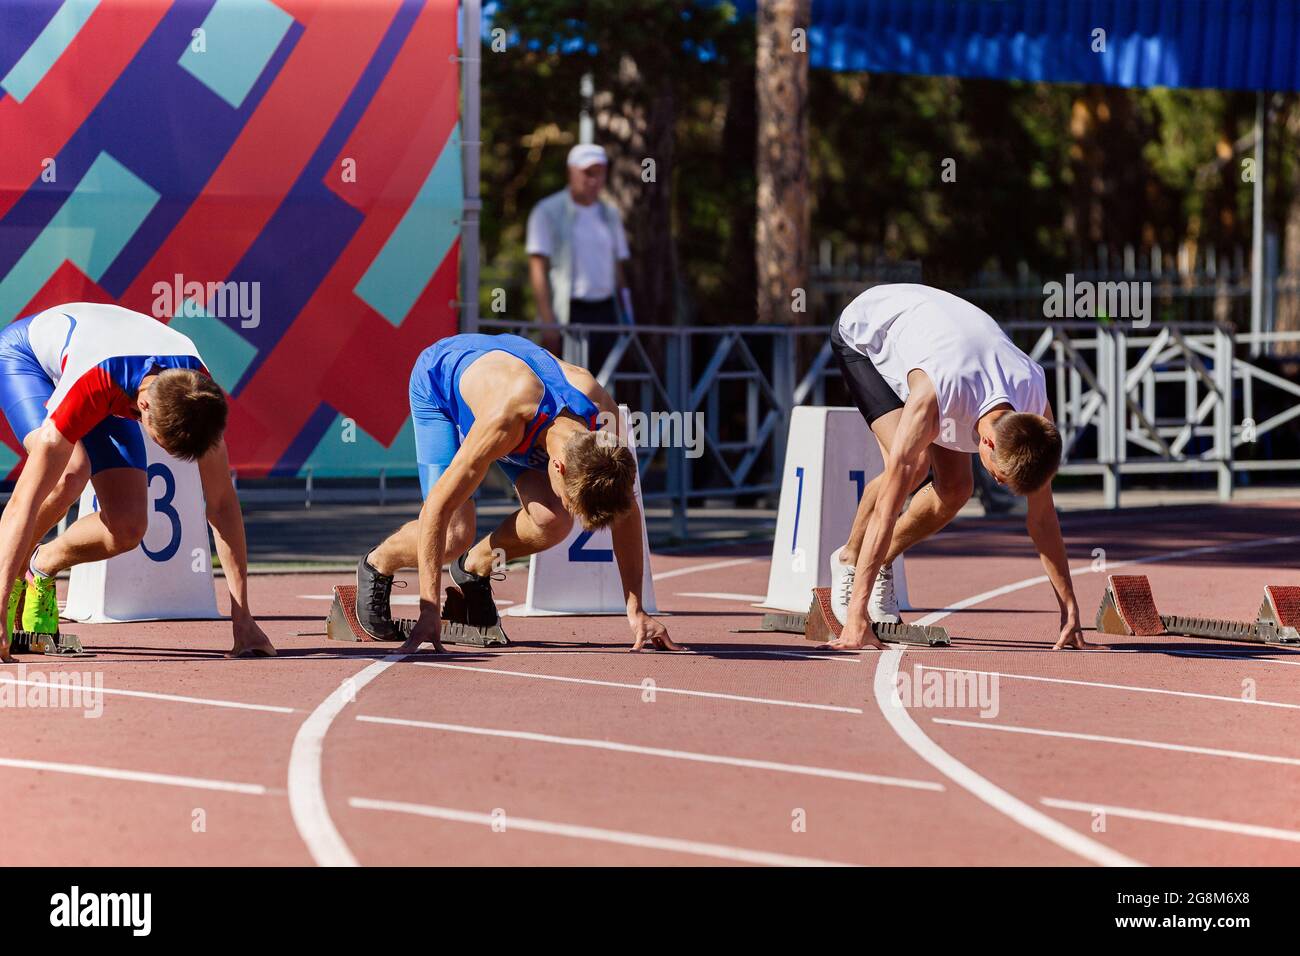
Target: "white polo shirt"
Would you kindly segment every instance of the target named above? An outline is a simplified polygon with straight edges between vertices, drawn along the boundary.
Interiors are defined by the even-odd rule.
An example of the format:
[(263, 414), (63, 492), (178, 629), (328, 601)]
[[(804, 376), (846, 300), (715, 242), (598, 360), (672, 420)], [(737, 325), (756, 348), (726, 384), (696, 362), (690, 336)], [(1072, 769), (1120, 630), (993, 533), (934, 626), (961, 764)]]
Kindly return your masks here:
[(892, 390), (905, 402), (909, 394), (907, 376), (914, 368), (925, 372), (936, 392), (940, 416), (940, 435), (935, 444), (961, 452), (977, 452), (980, 442), (975, 426), (980, 418), (997, 405), (1007, 403), (1016, 411), (1044, 414), (1048, 405), (1044, 370), (1013, 344), (992, 316), (963, 299), (942, 290), (918, 284), (884, 284), (867, 290), (851, 302), (839, 319), (839, 332), (848, 346), (870, 359)]
[[(612, 210), (603, 214), (600, 202), (584, 206), (575, 204), (571, 239), (572, 273), (571, 298), (586, 301), (604, 301), (616, 293), (615, 262), (629, 259), (629, 248), (622, 224)], [(561, 238), (554, 235), (552, 220), (543, 214), (540, 203), (530, 214), (527, 225), (526, 248), (528, 254), (554, 258)]]

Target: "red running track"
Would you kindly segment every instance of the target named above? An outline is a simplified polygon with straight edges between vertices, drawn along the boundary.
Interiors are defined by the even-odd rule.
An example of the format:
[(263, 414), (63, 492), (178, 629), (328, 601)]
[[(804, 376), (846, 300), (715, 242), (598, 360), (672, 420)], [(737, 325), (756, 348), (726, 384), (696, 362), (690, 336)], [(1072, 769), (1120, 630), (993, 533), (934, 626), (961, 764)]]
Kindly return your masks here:
[[(505, 619), (514, 646), (399, 659), (376, 647), (328, 643), (322, 624), (334, 575), (256, 576), (251, 599), (283, 656), (269, 661), (227, 661), (228, 625), (218, 622), (69, 626), (97, 656), (83, 661), (26, 657), (17, 692), (65, 671), (103, 680), (102, 712), (90, 720), (79, 707), (0, 707), (0, 799), (31, 823), (9, 829), (0, 848), (2, 865), (601, 864), (838, 863), (888, 865), (1294, 865), (1300, 862), (1300, 738), (1300, 651), (1179, 638), (1119, 638), (1106, 650), (1052, 653), (1058, 614), (1038, 563), (1018, 523), (967, 522), (946, 530), (908, 558), (914, 620), (942, 621), (955, 637), (952, 648), (821, 654), (797, 636), (733, 633), (759, 621), (749, 597), (765, 591), (768, 555), (742, 550), (654, 558), (659, 606), (687, 654), (627, 654), (627, 626), (619, 618)], [(1064, 519), (1079, 598), (1089, 625), (1105, 582), (1094, 566), (1148, 575), (1163, 612), (1252, 619), (1267, 583), (1296, 583), (1297, 509), (1279, 504), (1072, 515)], [(915, 698), (902, 708), (890, 705), (892, 686), (923, 687), (948, 675), (983, 682), (985, 701)], [(521, 569), (496, 589), (502, 601), (521, 601), (527, 576)]]

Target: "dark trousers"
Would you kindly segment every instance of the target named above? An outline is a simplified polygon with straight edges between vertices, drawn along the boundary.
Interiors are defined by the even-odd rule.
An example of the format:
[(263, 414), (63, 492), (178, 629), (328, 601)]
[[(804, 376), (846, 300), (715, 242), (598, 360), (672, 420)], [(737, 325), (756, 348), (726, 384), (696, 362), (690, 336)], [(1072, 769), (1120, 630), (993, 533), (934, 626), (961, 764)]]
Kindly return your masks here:
[[(592, 301), (572, 299), (570, 303), (569, 321), (570, 325), (619, 325), (618, 312), (615, 297)], [(609, 332), (589, 332), (587, 336), (588, 346), (585, 366), (594, 374), (598, 375), (604, 363), (617, 341), (617, 333)]]

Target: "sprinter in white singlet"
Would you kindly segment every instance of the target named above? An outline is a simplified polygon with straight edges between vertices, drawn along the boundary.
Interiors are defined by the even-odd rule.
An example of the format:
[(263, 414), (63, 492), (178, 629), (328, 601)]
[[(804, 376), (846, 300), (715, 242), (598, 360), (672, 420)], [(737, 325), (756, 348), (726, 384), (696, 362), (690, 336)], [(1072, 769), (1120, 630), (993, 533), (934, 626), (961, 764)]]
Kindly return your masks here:
[[(978, 453), (985, 468), (1000, 483), (1028, 499), (1027, 529), (1054, 589), (1060, 613), (1058, 648), (1086, 646), (1051, 490), (1051, 480), (1060, 465), (1061, 440), (1052, 417), (1042, 368), (1012, 343), (994, 319), (976, 306), (950, 293), (919, 284), (887, 284), (870, 288), (848, 305), (831, 330), (832, 347), (850, 392), (881, 446), (886, 468), (865, 490), (846, 544), (831, 555), (832, 605), (844, 631), (832, 648), (884, 647), (871, 630), (870, 622), (899, 622), (890, 569), (895, 557), (945, 526), (967, 501), (973, 490), (971, 453)], [(916, 490), (905, 515), (898, 517), (908, 496)]]

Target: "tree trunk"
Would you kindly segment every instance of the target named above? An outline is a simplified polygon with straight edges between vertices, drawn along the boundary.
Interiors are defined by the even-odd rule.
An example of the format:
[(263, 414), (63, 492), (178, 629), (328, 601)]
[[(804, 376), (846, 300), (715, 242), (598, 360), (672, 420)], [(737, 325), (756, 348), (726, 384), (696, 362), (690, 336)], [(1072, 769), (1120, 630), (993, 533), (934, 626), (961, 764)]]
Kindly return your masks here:
[[(1283, 238), (1283, 252), (1276, 300), (1275, 329), (1280, 332), (1300, 330), (1300, 162), (1296, 162), (1293, 153), (1288, 158), (1290, 181), (1285, 211)], [(1291, 143), (1300, 142), (1300, 96), (1293, 95), (1285, 126), (1285, 137)], [(1300, 349), (1295, 341), (1275, 343), (1274, 353), (1293, 357)]]
[(649, 89), (636, 62), (625, 56), (619, 65), (618, 78), (611, 89), (599, 91), (592, 100), (598, 141), (610, 147), (611, 159), (608, 188), (622, 215), (631, 253), (627, 270), (637, 324), (674, 324), (677, 259), (673, 234), (671, 198), (676, 106), (671, 82), (659, 82)]
[(766, 323), (806, 323), (812, 318), (806, 307), (809, 230), (807, 89), (808, 85), (807, 33), (810, 17), (810, 0), (758, 0), (756, 80), (758, 110), (756, 267), (758, 276), (757, 305), (758, 321)]

